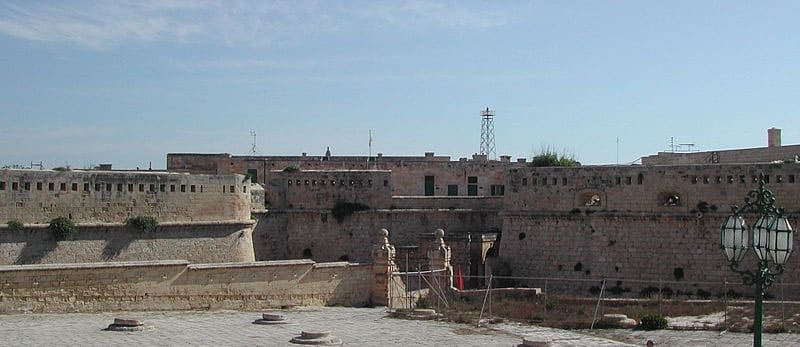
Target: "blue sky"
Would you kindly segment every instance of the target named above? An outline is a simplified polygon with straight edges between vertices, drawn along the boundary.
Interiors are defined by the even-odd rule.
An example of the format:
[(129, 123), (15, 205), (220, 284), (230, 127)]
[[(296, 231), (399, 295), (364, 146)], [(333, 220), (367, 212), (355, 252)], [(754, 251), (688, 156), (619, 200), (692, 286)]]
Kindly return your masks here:
[(370, 128), (374, 135), (373, 152), (397, 155), (419, 155), (428, 150), (457, 159), (480, 150), (480, 111), (487, 106), (496, 110), (495, 132), (497, 153), (527, 158), (545, 146), (572, 153), (584, 164), (616, 163), (616, 138), (622, 164), (667, 148), (670, 136), (703, 150), (765, 146), (767, 127), (783, 128), (783, 144), (800, 143), (797, 113), (800, 108), (800, 2), (666, 1), (537, 1), (533, 2), (401, 1), (304, 1), (266, 2), (157, 0), (153, 1), (0, 2), (0, 165), (44, 161), (46, 167), (68, 164), (79, 168), (107, 161), (121, 168), (164, 166), (167, 152), (212, 152), (249, 153), (252, 129), (258, 133), (258, 154), (322, 154), (329, 145), (334, 155), (366, 155)]

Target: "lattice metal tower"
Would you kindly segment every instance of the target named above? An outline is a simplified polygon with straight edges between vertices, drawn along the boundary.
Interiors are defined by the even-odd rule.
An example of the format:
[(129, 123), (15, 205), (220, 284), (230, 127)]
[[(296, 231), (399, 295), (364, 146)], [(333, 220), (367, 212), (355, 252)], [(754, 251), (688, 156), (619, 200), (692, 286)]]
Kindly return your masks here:
[(482, 123), (481, 132), (480, 155), (487, 155), (487, 159), (496, 160), (496, 154), (494, 136), (494, 111), (487, 108), (481, 112)]

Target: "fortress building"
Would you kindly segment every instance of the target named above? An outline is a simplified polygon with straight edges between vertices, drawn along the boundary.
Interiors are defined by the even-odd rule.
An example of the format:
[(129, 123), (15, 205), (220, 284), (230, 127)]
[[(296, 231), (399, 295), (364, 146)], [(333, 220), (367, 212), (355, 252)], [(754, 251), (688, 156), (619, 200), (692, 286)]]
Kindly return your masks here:
[[(163, 261), (179, 259), (218, 269), (264, 261), (293, 260), (292, 266), (315, 266), (313, 262), (336, 262), (345, 268), (374, 261), (375, 231), (386, 229), (399, 270), (424, 270), (430, 267), (429, 251), (441, 240), (433, 230), (446, 229), (443, 240), (452, 252), (448, 265), (468, 276), (498, 275), (581, 280), (561, 289), (586, 294), (603, 279), (615, 279), (620, 290), (635, 293), (657, 281), (672, 281), (675, 289), (719, 293), (735, 287), (723, 286), (725, 278), (733, 276), (718, 245), (719, 227), (733, 205), (741, 205), (747, 192), (755, 187), (761, 173), (796, 226), (800, 212), (800, 145), (781, 146), (779, 129), (769, 129), (768, 147), (733, 150), (685, 153), (668, 152), (642, 158), (642, 165), (558, 167), (533, 167), (524, 159), (512, 161), (510, 155), (491, 161), (483, 154), (457, 160), (427, 152), (424, 156), (308, 156), (233, 156), (229, 154), (168, 153), (167, 172), (69, 171), (0, 170), (0, 221), (19, 221), (25, 225), (20, 231), (3, 225), (0, 235), (0, 262), (8, 265), (135, 261)], [(81, 231), (73, 240), (56, 242), (48, 235), (47, 224), (54, 217), (67, 217), (78, 223)], [(135, 216), (151, 216), (159, 221), (159, 233), (144, 233), (133, 229), (124, 221)], [(800, 282), (800, 271), (790, 271), (782, 278), (788, 282)], [(787, 268), (797, 270), (800, 260), (792, 256)], [(483, 286), (482, 278), (467, 280), (467, 286)]]

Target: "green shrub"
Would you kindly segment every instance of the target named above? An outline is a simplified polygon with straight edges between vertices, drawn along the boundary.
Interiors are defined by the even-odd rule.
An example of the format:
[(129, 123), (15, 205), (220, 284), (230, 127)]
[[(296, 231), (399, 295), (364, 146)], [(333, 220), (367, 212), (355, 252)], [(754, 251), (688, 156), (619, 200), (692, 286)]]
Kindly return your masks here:
[(77, 228), (71, 219), (64, 217), (58, 217), (50, 221), (49, 228), (54, 238), (59, 241), (67, 240), (78, 232)]
[(71, 167), (68, 165), (66, 166), (62, 166), (56, 167), (51, 170), (55, 171), (60, 172), (65, 172), (72, 171)]
[(665, 317), (659, 314), (647, 314), (642, 317), (639, 327), (645, 330), (656, 330), (665, 329), (667, 326), (667, 321)]
[(347, 217), (358, 211), (370, 210), (368, 206), (360, 203), (343, 202), (339, 201), (340, 202), (336, 202), (331, 211), (331, 213), (338, 223), (340, 223)]
[(565, 153), (559, 154), (548, 147), (541, 150), (539, 154), (533, 156), (529, 166), (536, 167), (572, 167), (582, 165), (578, 161), (574, 159), (574, 156)]
[(17, 220), (12, 220), (7, 222), (8, 227), (10, 231), (19, 231), (23, 230), (24, 226), (23, 223)]
[(127, 226), (138, 229), (144, 232), (151, 232), (155, 231), (158, 224), (157, 220), (155, 218), (148, 216), (138, 216), (129, 218), (124, 222)]

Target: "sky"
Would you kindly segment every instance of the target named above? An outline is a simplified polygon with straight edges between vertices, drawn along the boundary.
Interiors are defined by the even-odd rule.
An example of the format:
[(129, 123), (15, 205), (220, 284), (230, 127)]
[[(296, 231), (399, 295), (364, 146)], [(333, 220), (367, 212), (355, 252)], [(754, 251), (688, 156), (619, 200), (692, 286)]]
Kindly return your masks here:
[(642, 156), (666, 150), (672, 137), (676, 143), (693, 143), (696, 151), (765, 146), (768, 127), (783, 128), (783, 144), (800, 144), (797, 113), (800, 108), (800, 1), (321, 1), (0, 1), (0, 166), (42, 161), (46, 167), (69, 165), (77, 169), (110, 162), (116, 168), (165, 167), (166, 152), (185, 152), (249, 154), (255, 130), (258, 155), (322, 155), (328, 145), (334, 155), (368, 155), (370, 130), (373, 134), (372, 152), (388, 155), (421, 155), (428, 150), (455, 159), (480, 151), (481, 109), (494, 109), (496, 153), (528, 158), (546, 148), (571, 154), (584, 164), (630, 163)]

